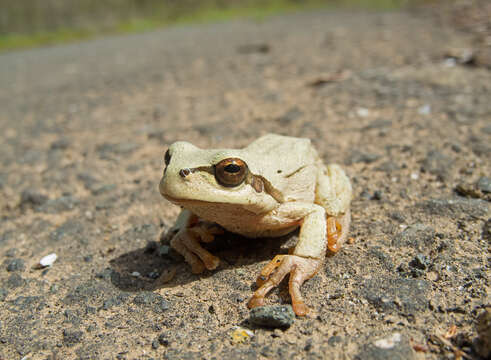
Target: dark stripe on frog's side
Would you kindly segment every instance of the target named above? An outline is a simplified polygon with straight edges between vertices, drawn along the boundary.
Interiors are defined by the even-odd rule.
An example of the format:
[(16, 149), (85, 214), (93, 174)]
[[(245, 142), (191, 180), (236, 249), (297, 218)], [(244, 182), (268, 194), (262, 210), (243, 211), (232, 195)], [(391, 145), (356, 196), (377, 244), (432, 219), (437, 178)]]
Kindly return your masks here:
[(251, 173), (250, 176), (250, 180), (246, 179), (247, 183), (252, 185), (253, 187), (253, 182), (262, 182), (265, 192), (271, 196), (279, 203), (284, 203), (285, 201), (283, 196), (280, 191), (277, 190), (268, 180), (263, 177), (259, 175), (255, 175)]
[(304, 165), (302, 166), (290, 173), (286, 175), (283, 176), (286, 178), (288, 178), (294, 175), (302, 170), (308, 166), (309, 165)]

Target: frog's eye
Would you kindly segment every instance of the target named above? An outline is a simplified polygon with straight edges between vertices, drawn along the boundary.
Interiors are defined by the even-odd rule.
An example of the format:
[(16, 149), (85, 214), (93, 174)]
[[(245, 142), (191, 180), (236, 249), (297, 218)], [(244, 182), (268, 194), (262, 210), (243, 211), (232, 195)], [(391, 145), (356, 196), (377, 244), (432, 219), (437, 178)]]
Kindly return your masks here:
[(164, 159), (166, 167), (168, 164), (169, 166), (170, 159), (171, 161), (171, 156), (169, 150), (170, 149), (168, 149), (165, 154)]
[(215, 165), (215, 176), (217, 180), (221, 185), (229, 187), (237, 186), (241, 184), (245, 179), (247, 175), (248, 169), (247, 164), (242, 160), (238, 158), (228, 158), (221, 161)]

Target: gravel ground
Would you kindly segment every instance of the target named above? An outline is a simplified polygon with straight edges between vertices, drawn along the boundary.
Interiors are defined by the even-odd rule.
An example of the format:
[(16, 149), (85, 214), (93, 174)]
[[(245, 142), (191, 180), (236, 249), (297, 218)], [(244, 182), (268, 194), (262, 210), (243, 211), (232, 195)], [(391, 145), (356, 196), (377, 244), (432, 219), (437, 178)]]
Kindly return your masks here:
[[(11, 53), (0, 56), (0, 299), (0, 357), (6, 359), (435, 359), (458, 358), (460, 349), (476, 359), (484, 356), (489, 335), (489, 290), (491, 139), (491, 72), (487, 66), (462, 62), (448, 55), (450, 49), (468, 48), (473, 36), (422, 12), (367, 13), (319, 12), (277, 17), (262, 23), (244, 21), (212, 25), (177, 27), (145, 34), (105, 38), (73, 45)], [(289, 306), (271, 307), (252, 320), (246, 302), (254, 288), (255, 277), (268, 260), (296, 241), (296, 234), (282, 239), (246, 240), (227, 233), (213, 245), (213, 251), (223, 260), (218, 270), (198, 276), (157, 237), (172, 225), (179, 209), (160, 197), (158, 190), (165, 148), (178, 138), (202, 147), (242, 147), (267, 131), (312, 139), (325, 161), (342, 163), (354, 185), (352, 243), (327, 260), (322, 271), (302, 287), (312, 314), (293, 320)], [(289, 296), (285, 285), (270, 295), (269, 305), (289, 305)], [(39, 260), (52, 252), (59, 256), (50, 268), (39, 269)], [(475, 325), (479, 317), (482, 330), (480, 339)], [(264, 327), (269, 318), (276, 329)]]

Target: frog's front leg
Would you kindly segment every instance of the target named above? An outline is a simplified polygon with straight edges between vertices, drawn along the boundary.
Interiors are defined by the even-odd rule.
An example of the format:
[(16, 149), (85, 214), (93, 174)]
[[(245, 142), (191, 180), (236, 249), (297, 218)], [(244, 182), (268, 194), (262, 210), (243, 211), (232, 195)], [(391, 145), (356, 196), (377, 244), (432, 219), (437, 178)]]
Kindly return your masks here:
[(269, 291), (278, 285), (287, 274), (290, 274), (289, 285), (289, 291), (292, 301), (292, 306), (295, 313), (300, 316), (308, 314), (309, 309), (305, 304), (301, 295), (300, 288), (305, 281), (311, 278), (316, 274), (323, 262), (325, 255), (327, 243), (327, 228), (326, 213), (324, 208), (315, 204), (299, 204), (291, 203), (284, 206), (281, 212), (293, 214), (298, 213), (305, 213), (301, 226), (298, 243), (291, 255), (278, 255), (265, 267), (258, 278), (257, 283), (259, 287), (255, 292), (249, 302), (247, 307), (251, 308), (264, 305), (264, 298)]
[(219, 258), (213, 255), (201, 246), (199, 242), (210, 242), (214, 240), (214, 236), (223, 233), (222, 228), (210, 223), (200, 221), (196, 215), (187, 210), (183, 210), (179, 216), (174, 227), (170, 230), (172, 238), (170, 242), (171, 247), (173, 248), (184, 257), (186, 261), (191, 267), (193, 273), (198, 274), (202, 272), (206, 269), (211, 270), (215, 269), (219, 264)]

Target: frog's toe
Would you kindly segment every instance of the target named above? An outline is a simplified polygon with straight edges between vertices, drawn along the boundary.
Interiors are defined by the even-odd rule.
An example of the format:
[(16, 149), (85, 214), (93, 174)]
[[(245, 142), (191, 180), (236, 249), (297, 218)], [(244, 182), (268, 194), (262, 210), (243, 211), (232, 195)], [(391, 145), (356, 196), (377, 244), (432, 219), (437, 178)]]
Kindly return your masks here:
[(252, 296), (247, 305), (249, 309), (251, 309), (257, 307), (264, 306), (265, 304), (264, 297), (258, 297)]
[(301, 293), (300, 288), (305, 281), (315, 275), (319, 266), (319, 260), (313, 259), (305, 259), (301, 265), (295, 264), (290, 274), (289, 283), (289, 291), (292, 301), (292, 306), (294, 311), (296, 315), (301, 316), (305, 316), (309, 312), (309, 308), (305, 304), (302, 297)]
[(283, 258), (287, 255), (276, 255), (262, 270), (256, 281), (256, 285), (259, 287), (263, 286), (273, 272), (275, 270), (281, 265)]
[(186, 236), (182, 236), (182, 241), (186, 248), (192, 252), (193, 254), (197, 255), (204, 265), (208, 270), (213, 270), (218, 267), (220, 262), (219, 258), (213, 255), (208, 251), (201, 246), (196, 235), (192, 232), (187, 232)]
[(195, 274), (200, 274), (204, 272), (205, 268), (204, 264), (198, 258), (197, 261), (192, 263), (190, 263), (192, 273)]
[(203, 262), (207, 270), (213, 270), (217, 268), (220, 263), (220, 259), (219, 258), (208, 253), (208, 255), (201, 259)]
[(310, 310), (307, 305), (306, 306), (304, 302), (296, 302), (292, 300), (292, 306), (294, 313), (298, 316), (304, 316), (308, 314)]
[(300, 290), (301, 285), (308, 279), (315, 275), (321, 263), (320, 259), (305, 258), (294, 255), (279, 255), (265, 266), (258, 279), (259, 288), (254, 293), (247, 306), (251, 308), (264, 305), (264, 298), (270, 290), (279, 285), (285, 276), (290, 273), (289, 289), (292, 300), (292, 306), (295, 313), (300, 316), (306, 315), (309, 310), (302, 298)]

